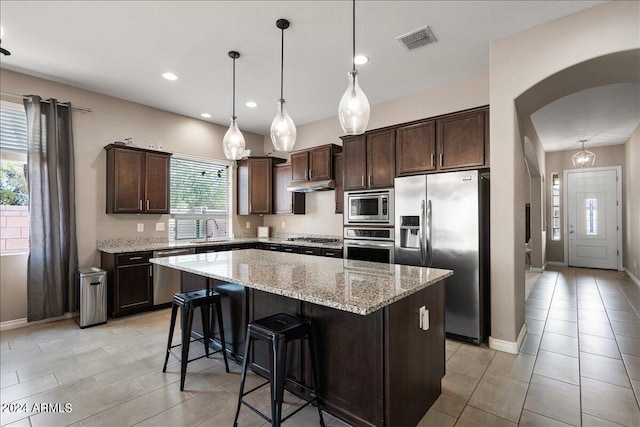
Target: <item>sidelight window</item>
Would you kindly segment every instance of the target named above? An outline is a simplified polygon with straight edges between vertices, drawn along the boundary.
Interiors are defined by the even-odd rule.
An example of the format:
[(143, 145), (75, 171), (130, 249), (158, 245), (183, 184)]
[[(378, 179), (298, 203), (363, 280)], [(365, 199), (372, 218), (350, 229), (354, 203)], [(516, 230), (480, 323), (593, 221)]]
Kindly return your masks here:
[(558, 173), (553, 173), (552, 176), (552, 229), (552, 240), (557, 241), (561, 240), (560, 225), (560, 182)]

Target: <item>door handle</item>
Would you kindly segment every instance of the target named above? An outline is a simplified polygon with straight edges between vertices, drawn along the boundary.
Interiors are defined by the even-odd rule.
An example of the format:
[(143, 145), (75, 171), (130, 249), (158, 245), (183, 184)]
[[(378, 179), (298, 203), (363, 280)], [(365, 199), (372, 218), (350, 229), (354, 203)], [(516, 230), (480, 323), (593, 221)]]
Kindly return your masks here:
[(368, 178), (368, 186), (370, 189), (371, 185), (371, 176), (369, 173)]
[(141, 198), (139, 201), (139, 210), (142, 211), (143, 209), (143, 201)]
[(431, 166), (433, 169), (434, 165), (435, 159), (435, 154), (433, 153), (431, 153)]
[(425, 241), (425, 229), (424, 231), (425, 226), (424, 221), (425, 223), (425, 200), (421, 200), (421, 214), (419, 220), (419, 247), (421, 259), (421, 265), (425, 267), (427, 262), (426, 258)]
[(146, 201), (146, 209), (147, 211), (150, 210), (150, 201), (148, 198)]
[(431, 267), (432, 263), (432, 208), (432, 204), (431, 200), (427, 200), (427, 214), (426, 212), (427, 233), (426, 248), (427, 266)]
[(364, 175), (362, 175), (361, 178), (361, 186), (364, 187)]
[(444, 166), (443, 165), (443, 156), (444, 156), (442, 152), (440, 155), (440, 167)]
[(569, 230), (569, 233), (572, 234), (574, 233), (574, 230)]

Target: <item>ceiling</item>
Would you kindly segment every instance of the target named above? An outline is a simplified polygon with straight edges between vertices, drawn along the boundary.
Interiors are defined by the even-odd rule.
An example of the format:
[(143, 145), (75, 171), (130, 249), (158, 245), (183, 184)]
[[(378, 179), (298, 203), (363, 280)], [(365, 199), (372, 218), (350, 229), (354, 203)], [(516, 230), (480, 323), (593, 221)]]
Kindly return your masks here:
[[(1, 0), (0, 5), (1, 23), (5, 31), (1, 46), (13, 53), (0, 59), (2, 67), (199, 119), (202, 112), (211, 113), (209, 121), (227, 126), (232, 108), (232, 61), (226, 52), (237, 49), (241, 55), (236, 64), (236, 112), (241, 130), (268, 135), (279, 97), (281, 32), (274, 24), (279, 17), (291, 20), (291, 26), (284, 34), (284, 93), (288, 111), (298, 126), (337, 114), (338, 103), (347, 85), (347, 73), (351, 67), (351, 1), (129, 1), (56, 1), (38, 2)], [(358, 66), (361, 85), (372, 105), (468, 77), (489, 72), (489, 42), (603, 3), (599, 1), (357, 1), (356, 6), (356, 53), (369, 56), (369, 63)], [(606, 99), (606, 93), (582, 94), (540, 111), (534, 123), (544, 145), (545, 139), (566, 145), (586, 135), (614, 134), (618, 142), (622, 134), (630, 135), (628, 117), (624, 122), (624, 130), (614, 129), (616, 114), (598, 116), (600, 111), (611, 112), (610, 104), (593, 102)], [(407, 52), (395, 38), (428, 25), (437, 39), (436, 43)], [(588, 117), (602, 117), (602, 123), (586, 119), (577, 107), (585, 108), (585, 99), (593, 105)], [(169, 82), (161, 77), (167, 70), (176, 73), (178, 80)], [(630, 93), (622, 88), (610, 92), (609, 97)], [(250, 100), (259, 104), (255, 109), (244, 105)], [(569, 120), (575, 123), (556, 133)]]

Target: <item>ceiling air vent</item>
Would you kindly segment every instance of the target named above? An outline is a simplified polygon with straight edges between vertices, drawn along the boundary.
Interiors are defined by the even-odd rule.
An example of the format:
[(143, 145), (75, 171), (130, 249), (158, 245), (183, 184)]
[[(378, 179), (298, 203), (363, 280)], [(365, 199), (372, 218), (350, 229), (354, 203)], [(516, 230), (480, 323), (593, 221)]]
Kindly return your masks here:
[(434, 35), (428, 26), (423, 28), (422, 28), (400, 36), (395, 38), (405, 47), (406, 51), (410, 51), (419, 47), (427, 45), (437, 41), (436, 37)]

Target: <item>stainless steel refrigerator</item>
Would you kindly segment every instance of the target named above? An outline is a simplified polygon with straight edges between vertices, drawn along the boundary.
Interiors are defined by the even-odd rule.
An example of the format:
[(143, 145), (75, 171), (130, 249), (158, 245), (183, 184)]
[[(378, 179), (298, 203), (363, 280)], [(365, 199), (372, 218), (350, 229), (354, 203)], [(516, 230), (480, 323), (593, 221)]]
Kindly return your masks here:
[(464, 171), (395, 178), (395, 263), (449, 269), (454, 271), (454, 275), (446, 280), (446, 331), (448, 336), (480, 344), (489, 334), (489, 177), (476, 171)]

